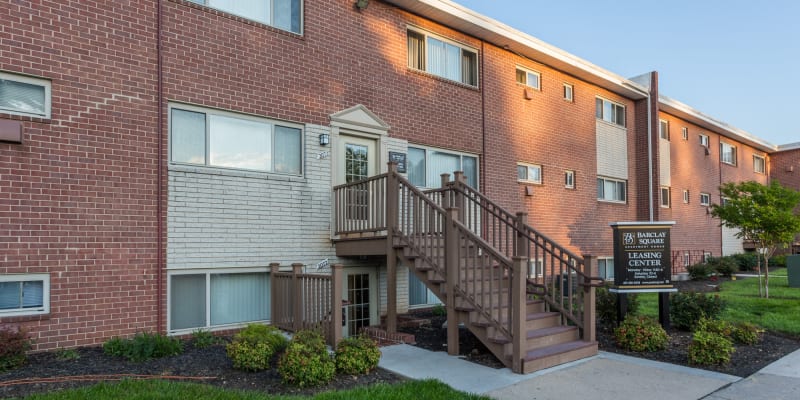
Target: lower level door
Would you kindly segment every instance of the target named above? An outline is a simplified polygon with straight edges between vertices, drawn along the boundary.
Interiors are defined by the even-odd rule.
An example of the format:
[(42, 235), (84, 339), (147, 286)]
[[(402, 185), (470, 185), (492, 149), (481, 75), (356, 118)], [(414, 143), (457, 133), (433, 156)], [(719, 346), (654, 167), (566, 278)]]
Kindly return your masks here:
[(363, 327), (367, 327), (378, 323), (377, 286), (377, 274), (374, 268), (355, 268), (346, 270), (343, 298), (345, 302), (343, 320), (343, 337), (348, 337), (352, 335), (357, 335)]

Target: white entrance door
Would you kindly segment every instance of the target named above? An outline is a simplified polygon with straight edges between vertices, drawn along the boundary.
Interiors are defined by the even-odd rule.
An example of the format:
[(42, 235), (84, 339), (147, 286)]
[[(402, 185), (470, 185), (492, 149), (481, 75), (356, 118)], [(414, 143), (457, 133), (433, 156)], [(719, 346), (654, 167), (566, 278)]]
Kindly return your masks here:
[(377, 299), (377, 275), (374, 268), (349, 268), (345, 270), (343, 299), (345, 303), (343, 315), (344, 322), (343, 331), (343, 337), (347, 337), (358, 334), (362, 328), (377, 324), (378, 320)]
[(339, 162), (337, 162), (337, 172), (336, 185), (358, 181), (375, 175), (377, 170), (377, 165), (376, 140), (342, 134), (339, 137), (337, 153)]

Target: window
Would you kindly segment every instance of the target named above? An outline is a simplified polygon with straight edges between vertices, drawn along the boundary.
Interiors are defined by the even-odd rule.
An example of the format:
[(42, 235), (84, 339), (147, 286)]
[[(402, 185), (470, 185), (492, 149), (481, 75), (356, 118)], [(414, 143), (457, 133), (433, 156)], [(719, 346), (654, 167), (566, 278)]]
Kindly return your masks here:
[(600, 98), (596, 98), (596, 118), (625, 127), (625, 107), (616, 103)]
[(703, 262), (705, 262), (705, 263), (709, 262), (713, 255), (711, 252), (704, 252), (703, 255)]
[(614, 273), (614, 258), (598, 258), (598, 274), (602, 279), (610, 281), (614, 279), (615, 274)]
[(575, 101), (574, 100), (574, 89), (573, 85), (564, 83), (563, 88), (563, 94), (564, 100), (571, 102)]
[(670, 208), (670, 193), (671, 191), (669, 187), (661, 187), (660, 190), (660, 206), (663, 208)]
[(518, 181), (521, 182), (538, 184), (542, 184), (542, 168), (540, 165), (526, 164), (517, 164), (518, 177)]
[(516, 67), (516, 80), (517, 82), (528, 86), (537, 90), (541, 90), (541, 73), (519, 67)]
[(536, 278), (544, 276), (544, 266), (543, 259), (539, 258), (541, 259), (533, 260), (534, 259), (529, 260), (528, 271), (528, 278)]
[(477, 189), (478, 181), (478, 160), (476, 156), (454, 152), (430, 148), (415, 147), (409, 146), (407, 158), (408, 166), (408, 178), (411, 183), (418, 187), (431, 188), (439, 187), (441, 183), (441, 178), (440, 174), (445, 173), (451, 174), (451, 179), (454, 171), (463, 171), (470, 186)]
[(278, 28), (284, 30), (300, 34), (302, 25), (302, 0), (190, 0), (190, 1), (223, 11), (232, 14)]
[(686, 267), (690, 266), (691, 259), (690, 254), (687, 250), (683, 255), (683, 266)]
[(169, 314), (169, 328), (171, 332), (232, 325), (260, 321), (267, 321), (270, 317), (269, 274), (265, 271), (218, 271), (183, 272), (170, 274)]
[(618, 180), (607, 178), (597, 178), (597, 198), (602, 201), (619, 202), (626, 202), (626, 181)]
[(576, 188), (575, 187), (575, 172), (570, 170), (566, 170), (568, 171), (565, 171), (565, 188), (572, 189)]
[(700, 205), (703, 206), (709, 206), (710, 204), (710, 194), (704, 193), (700, 193)]
[(720, 160), (724, 163), (735, 166), (737, 164), (737, 160), (736, 147), (730, 144), (721, 141), (720, 146)]
[(172, 162), (280, 173), (298, 175), (302, 174), (303, 135), (300, 126), (281, 122), (276, 122), (260, 118), (220, 111), (180, 105), (171, 107), (170, 145)]
[(0, 113), (28, 116), (43, 118), (50, 118), (51, 108), (51, 85), (50, 81), (42, 79), (0, 72)]
[(669, 125), (668, 121), (664, 120), (659, 120), (659, 136), (661, 139), (668, 140), (670, 139), (669, 132)]
[(689, 135), (688, 134), (688, 128), (686, 127), (682, 127), (682, 136), (683, 140), (688, 140)]
[(703, 146), (707, 148), (709, 147), (709, 137), (706, 135), (700, 134), (699, 137), (699, 141), (701, 146)]
[(408, 64), (409, 68), (427, 72), (440, 77), (459, 82), (472, 86), (477, 86), (477, 51), (470, 49), (458, 44), (415, 30), (408, 30), (407, 34), (408, 42)]
[(49, 313), (49, 301), (50, 283), (48, 274), (36, 274), (16, 275), (12, 274), (10, 275), (0, 275), (0, 317), (13, 316), (46, 314)]
[(764, 174), (765, 172), (765, 158), (761, 156), (755, 155), (753, 155), (753, 160), (754, 168), (754, 172)]
[(690, 194), (688, 190), (684, 190), (683, 193), (683, 201), (686, 205), (687, 204), (690, 202)]

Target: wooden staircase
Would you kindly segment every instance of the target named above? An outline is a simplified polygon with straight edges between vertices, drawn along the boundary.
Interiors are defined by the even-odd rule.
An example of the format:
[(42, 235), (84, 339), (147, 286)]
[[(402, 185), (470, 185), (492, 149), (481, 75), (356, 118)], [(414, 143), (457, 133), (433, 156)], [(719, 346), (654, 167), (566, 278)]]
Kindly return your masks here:
[[(388, 173), (363, 181), (334, 188), (336, 234), (385, 231), (387, 244), (387, 267), (391, 277), (393, 264), (399, 261), (443, 301), (448, 312), (448, 353), (458, 355), (458, 325), (463, 324), (502, 362), (516, 373), (528, 373), (597, 354), (594, 323), (594, 289), (602, 281), (589, 275), (594, 257), (578, 257), (540, 234), (525, 224), (525, 214), (510, 214), (467, 185), (458, 171), (453, 182), (443, 182), (443, 188), (423, 193), (397, 173), (394, 164), (390, 164)], [(385, 211), (370, 209), (368, 214), (380, 216), (373, 222), (367, 217), (355, 224), (339, 215), (355, 215), (347, 191), (366, 192), (377, 191)], [(393, 306), (390, 300), (389, 315), (391, 319)], [(389, 296), (393, 293), (390, 277)]]

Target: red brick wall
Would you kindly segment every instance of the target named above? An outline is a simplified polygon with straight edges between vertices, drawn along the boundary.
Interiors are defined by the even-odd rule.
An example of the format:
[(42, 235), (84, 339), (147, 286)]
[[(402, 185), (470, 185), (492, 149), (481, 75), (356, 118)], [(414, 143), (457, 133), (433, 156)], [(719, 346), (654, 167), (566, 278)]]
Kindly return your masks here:
[(32, 75), (52, 80), (52, 119), (35, 119), (0, 114), (0, 118), (24, 120), (24, 145), (0, 143), (0, 274), (50, 273), (50, 315), (0, 319), (0, 324), (20, 325), (30, 330), (37, 349), (95, 344), (112, 335), (127, 335), (139, 330), (156, 330), (157, 222), (157, 168), (155, 10), (153, 1), (101, 2), (78, 1), (0, 2), (3, 27), (0, 31), (0, 70)]
[[(770, 173), (770, 178), (778, 182), (782, 185), (793, 189), (800, 192), (800, 148), (797, 149), (778, 152), (772, 154), (768, 165)], [(796, 242), (800, 243), (800, 235), (797, 235)], [(800, 214), (800, 205), (796, 210)]]

